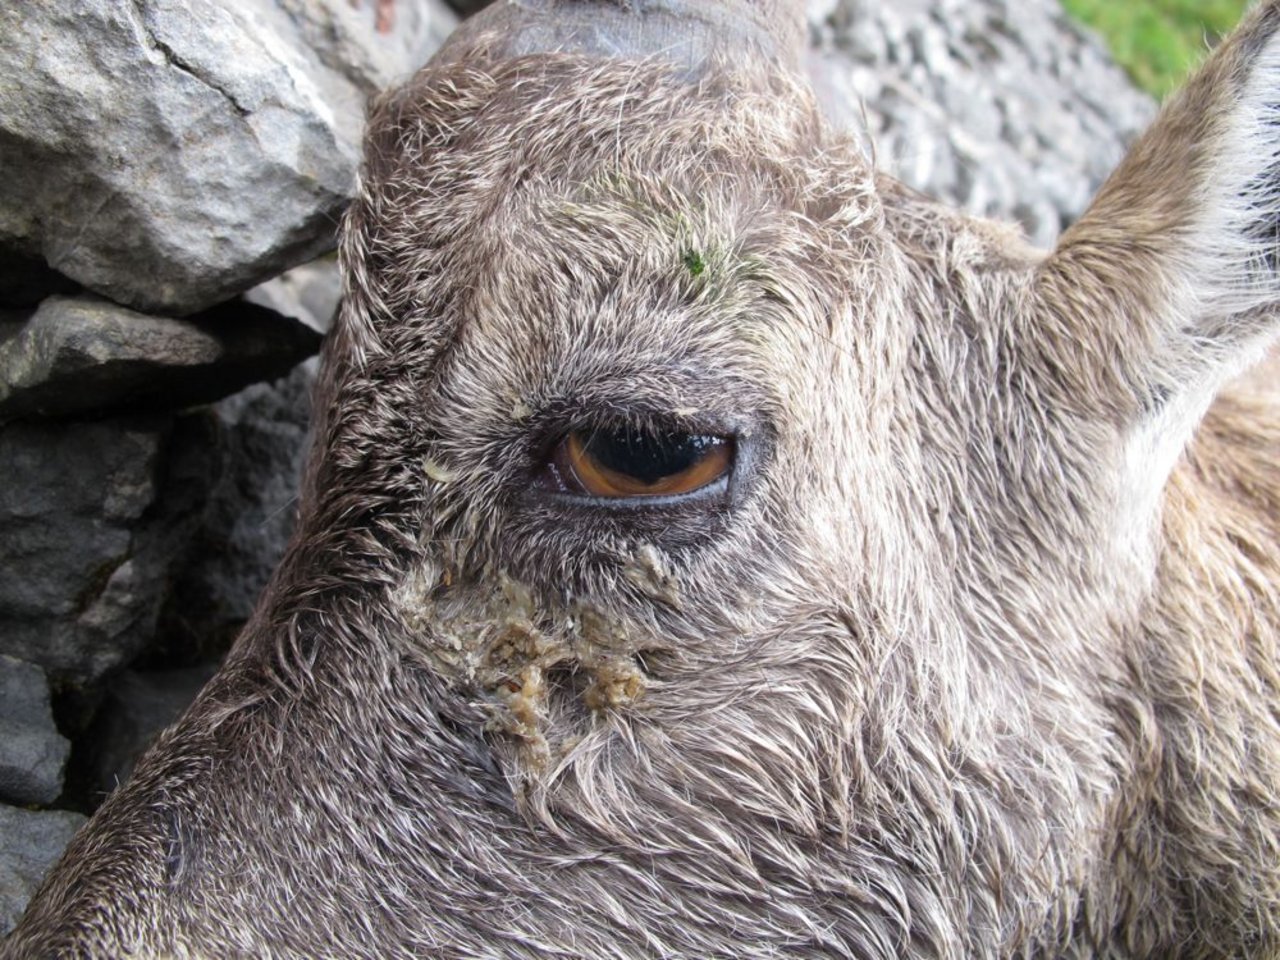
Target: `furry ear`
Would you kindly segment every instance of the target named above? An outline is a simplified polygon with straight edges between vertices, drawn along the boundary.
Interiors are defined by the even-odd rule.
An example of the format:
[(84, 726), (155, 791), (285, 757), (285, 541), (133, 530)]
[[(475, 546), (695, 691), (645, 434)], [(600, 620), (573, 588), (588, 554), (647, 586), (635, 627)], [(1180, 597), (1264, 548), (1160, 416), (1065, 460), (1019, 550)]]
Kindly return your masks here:
[(1067, 233), (1036, 275), (1036, 319), (1041, 331), (1056, 330), (1054, 354), (1046, 358), (1077, 401), (1096, 406), (1132, 427), (1161, 463), (1147, 458), (1146, 471), (1161, 487), (1212, 398), (1225, 381), (1259, 358), (1280, 331), (1280, 56), (1280, 0), (1268, 0), (1256, 6), (1235, 33), (1216, 50), (1194, 78), (1165, 108), (1101, 191), (1086, 215)]

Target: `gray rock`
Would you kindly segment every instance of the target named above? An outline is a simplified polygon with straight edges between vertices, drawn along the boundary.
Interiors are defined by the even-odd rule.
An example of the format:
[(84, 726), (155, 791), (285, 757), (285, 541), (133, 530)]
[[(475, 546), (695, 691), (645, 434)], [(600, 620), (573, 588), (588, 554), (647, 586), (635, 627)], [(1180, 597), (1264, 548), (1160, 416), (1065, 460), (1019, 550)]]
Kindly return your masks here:
[(6, 481), (0, 485), (0, 652), (40, 665), (58, 683), (91, 684), (138, 653), (152, 637), (169, 568), (185, 551), (192, 530), (199, 523), (219, 453), (207, 414), (179, 418), (145, 417), (72, 424), (12, 423), (0, 429), (0, 458)]
[(0, 801), (18, 804), (48, 804), (56, 800), (62, 790), (64, 770), (70, 750), (70, 743), (57, 732), (52, 715), (48, 683), (42, 670), (37, 666), (0, 654)]
[(289, 22), (305, 46), (311, 49), (326, 67), (344, 77), (368, 97), (405, 79), (426, 62), (457, 24), (458, 19), (448, 3), (438, 0), (277, 0), (276, 7)]
[(148, 316), (96, 298), (49, 297), (18, 332), (0, 345), (0, 422), (22, 417), (100, 415), (134, 409), (173, 409), (214, 401), (257, 381), (279, 377), (319, 348), (319, 335), (302, 324), (256, 305), (233, 302), (185, 320)]
[(149, 650), (160, 661), (178, 665), (221, 653), (246, 619), (292, 532), (299, 474), (306, 449), (309, 396), (315, 364), (303, 364), (276, 387), (262, 384), (232, 396), (214, 408), (177, 417), (129, 417), (86, 423), (20, 421), (0, 428), (0, 458), (6, 482), (0, 485), (0, 652), (38, 664), (59, 682), (91, 689), (101, 678)]
[(300, 479), (309, 441), (310, 396), (316, 368), (313, 360), (300, 366), (278, 384), (258, 384), (217, 404), (222, 469), (199, 528), (193, 535), (188, 564), (172, 573), (174, 588), (167, 601), (161, 625), (161, 643), (170, 653), (169, 662), (190, 662), (180, 654), (186, 650), (199, 659), (223, 652), (253, 611), (259, 595), (283, 553), (294, 527)]
[[(147, 312), (186, 314), (217, 303), (333, 245), (333, 226), (352, 185), (365, 101), (371, 92), (421, 63), (455, 20), (437, 0), (399, 0), (392, 28), (379, 30), (371, 3), (356, 9), (348, 0), (249, 0), (231, 5), (213, 0), (54, 0), (42, 4), (0, 4), (0, 137), (5, 145), (5, 176), (0, 179), (0, 260), (41, 261), (93, 291)], [(0, 266), (0, 278), (15, 273)]]
[(863, 0), (811, 0), (809, 11), (813, 51), (810, 66), (825, 112), (859, 139), (878, 166), (917, 189), (979, 215), (1020, 221), (1031, 239), (1045, 247), (1080, 214), (1130, 142), (1151, 120), (1156, 105), (1135, 88), (1092, 37), (1068, 20), (1055, 0), (904, 0), (890, 5)]
[(40, 882), (86, 819), (83, 815), (64, 811), (48, 811), (34, 812), (0, 805), (0, 938), (8, 933), (15, 925)]
[(325, 257), (293, 269), (246, 292), (243, 299), (300, 321), (322, 334), (327, 332), (332, 324), (341, 299), (341, 278), (335, 257)]

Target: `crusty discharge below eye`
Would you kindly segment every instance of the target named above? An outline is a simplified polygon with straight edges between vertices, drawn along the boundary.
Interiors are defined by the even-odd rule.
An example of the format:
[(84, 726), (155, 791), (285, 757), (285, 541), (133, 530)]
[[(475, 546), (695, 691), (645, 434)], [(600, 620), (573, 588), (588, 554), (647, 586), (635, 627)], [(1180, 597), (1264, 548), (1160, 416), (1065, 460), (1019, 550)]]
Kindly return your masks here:
[(711, 484), (727, 474), (732, 467), (734, 448), (732, 438), (679, 432), (657, 433), (627, 428), (606, 430), (576, 430), (567, 435), (554, 451), (551, 465), (564, 492), (607, 498), (674, 496), (693, 492)]
[[(548, 683), (548, 671), (558, 667), (582, 676), (583, 685), (574, 696), (589, 713), (598, 715), (627, 710), (644, 697), (647, 680), (638, 655), (655, 647), (654, 638), (584, 598), (573, 599), (557, 611), (542, 609), (530, 587), (500, 573), (497, 584), (478, 598), (472, 590), (459, 590), (455, 578), (444, 576), (445, 565), (428, 561), (410, 572), (391, 596), (416, 641), (411, 653), (424, 659), (434, 671), (482, 695), (490, 715), (488, 730), (508, 736), (517, 744), (528, 774), (543, 773), (574, 744), (576, 735), (572, 730), (554, 729), (553, 717), (558, 710)], [(621, 568), (624, 579), (642, 593), (670, 607), (680, 607), (679, 592), (657, 549), (642, 543)]]

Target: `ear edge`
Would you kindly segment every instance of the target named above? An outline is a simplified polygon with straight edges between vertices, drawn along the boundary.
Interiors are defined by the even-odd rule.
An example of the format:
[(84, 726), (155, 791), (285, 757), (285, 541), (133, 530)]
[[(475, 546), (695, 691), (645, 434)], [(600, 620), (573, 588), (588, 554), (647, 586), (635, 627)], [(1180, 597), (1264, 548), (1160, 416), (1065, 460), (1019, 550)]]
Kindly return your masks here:
[(1142, 406), (1153, 397), (1177, 393), (1182, 385), (1215, 387), (1261, 356), (1280, 330), (1280, 160), (1280, 0), (1271, 0), (1254, 8), (1237, 31), (1217, 49), (1184, 90), (1174, 96), (1099, 193), (1092, 207), (1066, 234), (1038, 271), (1037, 288), (1042, 307), (1052, 311), (1090, 347), (1086, 352), (1114, 366), (1113, 388), (1131, 391)]

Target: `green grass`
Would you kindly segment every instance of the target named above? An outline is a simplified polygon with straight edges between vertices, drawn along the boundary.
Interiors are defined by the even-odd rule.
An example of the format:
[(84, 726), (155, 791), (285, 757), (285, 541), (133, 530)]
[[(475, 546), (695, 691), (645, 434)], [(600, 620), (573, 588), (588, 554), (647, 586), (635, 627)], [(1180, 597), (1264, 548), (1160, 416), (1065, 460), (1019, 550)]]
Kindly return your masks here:
[(1072, 16), (1101, 35), (1115, 57), (1139, 86), (1161, 98), (1181, 84), (1191, 68), (1201, 60), (1210, 46), (1236, 23), (1247, 5), (1246, 0), (1064, 0), (1064, 5)]

